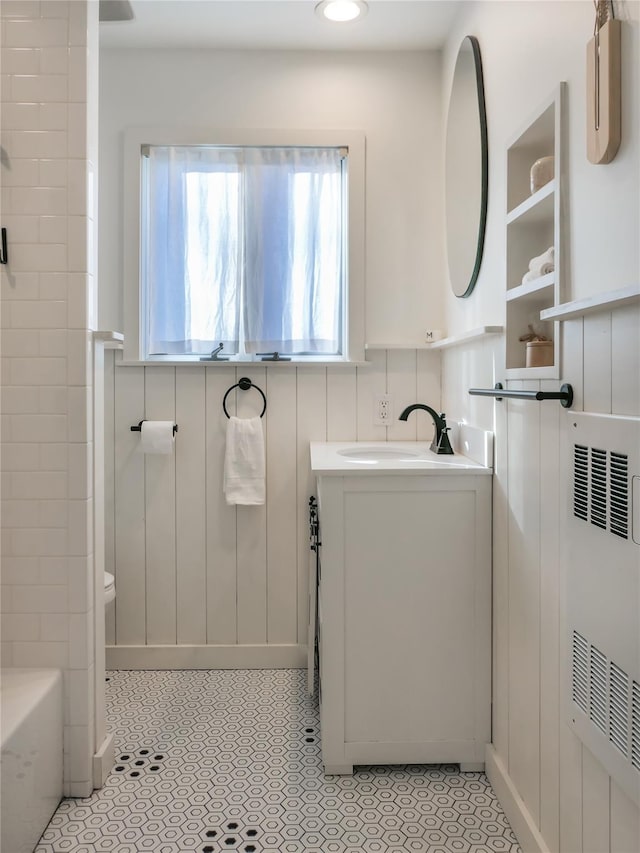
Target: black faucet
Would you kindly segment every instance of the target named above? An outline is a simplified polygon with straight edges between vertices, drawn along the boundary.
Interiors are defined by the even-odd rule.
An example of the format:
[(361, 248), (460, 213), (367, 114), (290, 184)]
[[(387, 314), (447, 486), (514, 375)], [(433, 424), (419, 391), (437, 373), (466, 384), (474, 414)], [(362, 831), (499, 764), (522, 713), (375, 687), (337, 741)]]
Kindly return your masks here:
[(398, 418), (403, 421), (407, 421), (410, 414), (415, 410), (425, 410), (430, 414), (434, 422), (435, 428), (435, 432), (434, 437), (430, 446), (430, 450), (437, 454), (442, 454), (453, 455), (454, 451), (451, 447), (447, 433), (450, 429), (446, 424), (445, 413), (439, 414), (430, 407), (424, 404), (413, 404), (404, 409), (404, 410)]

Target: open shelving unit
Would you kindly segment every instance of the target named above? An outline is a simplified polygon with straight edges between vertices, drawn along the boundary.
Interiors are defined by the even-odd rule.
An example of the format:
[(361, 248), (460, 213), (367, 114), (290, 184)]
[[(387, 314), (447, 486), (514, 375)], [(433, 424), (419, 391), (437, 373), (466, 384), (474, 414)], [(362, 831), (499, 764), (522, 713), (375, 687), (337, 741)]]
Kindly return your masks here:
[[(563, 183), (562, 134), (562, 115), (566, 84), (561, 83), (558, 88), (518, 132), (507, 149), (506, 269), (506, 378), (546, 379), (560, 377), (560, 324), (540, 319), (541, 312), (554, 308), (561, 300), (563, 278), (562, 237)], [(526, 368), (526, 344), (518, 339), (526, 333), (530, 324), (553, 341), (553, 364), (545, 367)], [(535, 160), (553, 154), (555, 163), (555, 177), (532, 195), (530, 189), (530, 170)], [(523, 275), (528, 272), (530, 259), (542, 254), (553, 245), (555, 252), (555, 271), (523, 283)]]

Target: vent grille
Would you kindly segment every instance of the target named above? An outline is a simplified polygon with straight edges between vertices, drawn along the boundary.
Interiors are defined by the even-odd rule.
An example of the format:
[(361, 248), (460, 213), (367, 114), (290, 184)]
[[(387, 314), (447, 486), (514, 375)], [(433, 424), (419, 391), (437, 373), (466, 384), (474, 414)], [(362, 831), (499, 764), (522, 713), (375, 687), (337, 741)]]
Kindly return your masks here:
[(598, 449), (592, 448), (591, 453), (591, 476), (590, 480), (591, 490), (591, 510), (590, 517), (591, 523), (601, 528), (606, 530), (607, 502), (607, 485), (606, 481), (607, 455), (606, 451)]
[(574, 631), (573, 636), (573, 668), (572, 693), (573, 701), (586, 715), (587, 711), (589, 677), (588, 662), (589, 644), (579, 633)]
[(590, 697), (589, 705), (590, 711), (589, 715), (591, 720), (603, 733), (607, 733), (607, 659), (599, 650), (592, 646), (590, 653)]
[(584, 520), (588, 520), (588, 473), (589, 453), (588, 448), (580, 445), (575, 445), (574, 450), (574, 515), (579, 518)]
[(640, 684), (634, 681), (632, 691), (632, 719), (631, 742), (631, 761), (632, 765), (636, 770), (640, 771)]
[(575, 444), (574, 449), (574, 486), (573, 513), (575, 517), (588, 522), (599, 528), (627, 540), (629, 533), (629, 483), (628, 458), (626, 454)]
[(629, 692), (629, 676), (615, 664), (611, 662), (609, 674), (610, 694), (609, 723), (609, 739), (613, 744), (623, 755), (628, 756), (628, 732), (629, 704), (628, 700)]
[(606, 738), (631, 764), (633, 768), (640, 771), (640, 684), (630, 678), (628, 674), (575, 630), (572, 637), (572, 700)]
[(628, 538), (629, 496), (628, 487), (629, 482), (628, 471), (628, 457), (623, 454), (611, 452), (610, 457), (610, 524), (611, 532), (623, 538)]

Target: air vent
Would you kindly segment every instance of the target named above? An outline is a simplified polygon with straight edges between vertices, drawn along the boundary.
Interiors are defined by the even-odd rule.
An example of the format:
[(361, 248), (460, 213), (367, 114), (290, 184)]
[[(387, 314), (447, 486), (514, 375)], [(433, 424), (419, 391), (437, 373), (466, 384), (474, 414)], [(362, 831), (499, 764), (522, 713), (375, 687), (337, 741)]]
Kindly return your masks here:
[(591, 523), (606, 530), (607, 500), (606, 475), (607, 452), (603, 450), (592, 448), (591, 453), (591, 475), (590, 479), (591, 493), (591, 508), (590, 519)]
[(623, 454), (611, 452), (610, 457), (610, 528), (612, 533), (626, 539), (628, 535), (629, 499), (628, 486), (628, 457)]
[(640, 771), (640, 684), (634, 681), (632, 689), (632, 718), (631, 741), (631, 761), (632, 765), (636, 770)]
[(590, 652), (590, 681), (589, 704), (589, 716), (591, 720), (603, 733), (607, 734), (607, 659), (599, 650), (592, 646)]
[(572, 700), (598, 730), (631, 764), (636, 770), (640, 771), (640, 684), (632, 680), (626, 672), (576, 631), (572, 633)]
[(609, 740), (624, 756), (628, 756), (629, 706), (629, 676), (615, 664), (611, 662), (609, 673), (610, 697), (609, 720)]
[(584, 520), (588, 520), (588, 467), (589, 455), (588, 448), (580, 445), (574, 445), (574, 515), (579, 518)]
[(608, 530), (615, 535), (627, 539), (629, 534), (629, 486), (628, 457), (624, 454), (576, 444), (574, 448), (574, 490), (573, 513), (576, 518), (586, 521), (603, 530)]
[(588, 689), (589, 681), (588, 660), (589, 644), (578, 632), (573, 631), (573, 664), (572, 697), (576, 705), (586, 714), (588, 706)]

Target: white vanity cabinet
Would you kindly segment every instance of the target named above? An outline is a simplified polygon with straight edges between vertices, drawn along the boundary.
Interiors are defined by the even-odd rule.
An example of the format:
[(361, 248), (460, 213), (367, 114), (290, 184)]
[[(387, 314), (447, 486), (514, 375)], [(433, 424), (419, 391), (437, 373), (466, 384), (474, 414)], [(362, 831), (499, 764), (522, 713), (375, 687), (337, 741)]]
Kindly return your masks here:
[(322, 566), (319, 588), (320, 712), (323, 759), (326, 773), (352, 773), (353, 765), (456, 762), (465, 770), (483, 769), (485, 746), (490, 740), (491, 651), (491, 469), (448, 469), (442, 473), (414, 471), (367, 471), (363, 473), (316, 471), (320, 522)]

